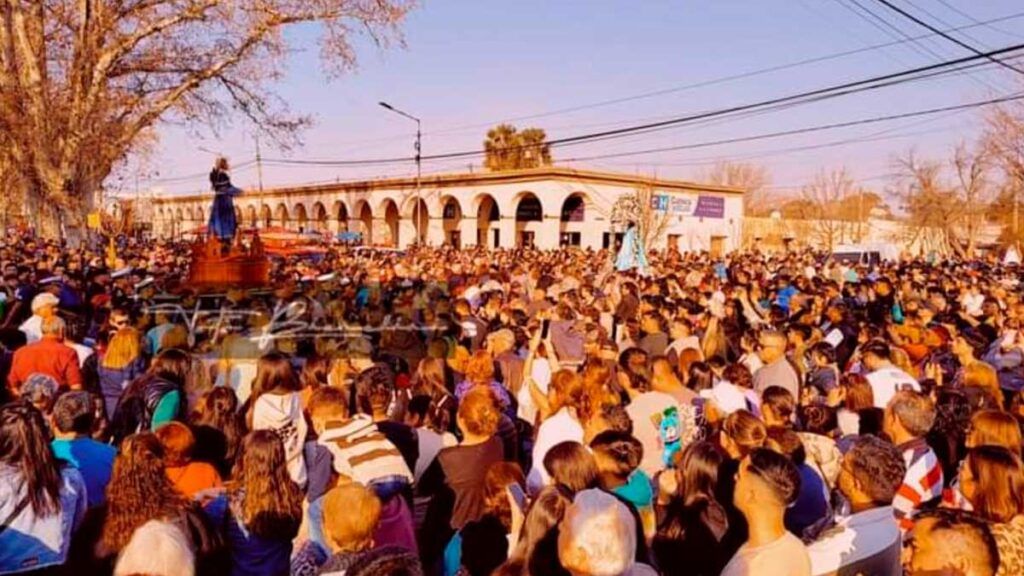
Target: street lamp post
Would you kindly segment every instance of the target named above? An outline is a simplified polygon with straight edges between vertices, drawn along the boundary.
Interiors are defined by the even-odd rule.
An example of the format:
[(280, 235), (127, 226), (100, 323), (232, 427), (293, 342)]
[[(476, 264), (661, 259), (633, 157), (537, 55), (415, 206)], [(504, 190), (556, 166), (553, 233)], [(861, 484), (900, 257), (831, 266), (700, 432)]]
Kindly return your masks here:
[(421, 183), (421, 119), (398, 109), (385, 102), (381, 101), (379, 105), (384, 108), (408, 119), (415, 121), (417, 125), (415, 147), (416, 179), (415, 204), (413, 212), (414, 223), (414, 227), (416, 235), (416, 245), (424, 241), (420, 221)]

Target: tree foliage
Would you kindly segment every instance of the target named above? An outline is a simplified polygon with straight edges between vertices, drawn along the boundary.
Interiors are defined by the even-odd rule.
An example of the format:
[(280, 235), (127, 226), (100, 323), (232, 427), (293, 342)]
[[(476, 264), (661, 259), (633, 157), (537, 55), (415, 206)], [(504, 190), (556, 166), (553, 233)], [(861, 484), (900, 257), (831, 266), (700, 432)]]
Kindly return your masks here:
[(520, 131), (515, 127), (509, 124), (500, 124), (488, 131), (484, 143), (485, 158), (484, 163), (485, 168), (490, 171), (499, 171), (535, 168), (552, 165), (551, 149), (544, 130), (537, 128), (527, 128)]
[(355, 38), (365, 34), (380, 47), (397, 38), (397, 27), (411, 6), (409, 0), (6, 0), (0, 8), (0, 165), (13, 165), (28, 193), (59, 208), (65, 217), (80, 221), (85, 210), (96, 203), (95, 195), (116, 165), (124, 160), (160, 120), (217, 127), (238, 113), (282, 143), (288, 143), (309, 120), (295, 114), (271, 91), (271, 84), (281, 76), (287, 52), (285, 29), (302, 24), (319, 24), (322, 61), (327, 74), (339, 74), (352, 68), (356, 61)]

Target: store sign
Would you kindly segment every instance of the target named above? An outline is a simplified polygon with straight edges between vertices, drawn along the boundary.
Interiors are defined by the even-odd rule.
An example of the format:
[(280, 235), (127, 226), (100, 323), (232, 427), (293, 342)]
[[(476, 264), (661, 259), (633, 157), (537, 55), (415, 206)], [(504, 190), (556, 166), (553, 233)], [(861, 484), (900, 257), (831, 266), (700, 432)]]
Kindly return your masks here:
[(669, 196), (665, 195), (652, 195), (651, 200), (651, 209), (659, 211), (667, 211), (669, 208)]
[(723, 218), (725, 209), (724, 198), (720, 197), (700, 195), (698, 199), (697, 205), (693, 215), (698, 217), (717, 218)]
[(691, 216), (709, 218), (723, 218), (725, 209), (724, 197), (701, 195), (695, 198), (691, 196), (653, 195), (650, 204), (652, 210), (667, 212), (681, 216)]

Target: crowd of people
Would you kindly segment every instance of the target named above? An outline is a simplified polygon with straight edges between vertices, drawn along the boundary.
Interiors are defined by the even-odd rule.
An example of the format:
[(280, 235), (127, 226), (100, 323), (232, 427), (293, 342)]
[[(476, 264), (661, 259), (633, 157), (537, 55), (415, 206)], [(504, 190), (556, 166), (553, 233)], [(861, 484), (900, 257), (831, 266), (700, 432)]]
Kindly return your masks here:
[(519, 576), (931, 574), (982, 576), (1024, 574), (1024, 465), (1021, 458), (1024, 411), (1024, 315), (1019, 270), (992, 259), (843, 263), (816, 253), (710, 255), (650, 252), (645, 274), (616, 271), (608, 252), (415, 248), (403, 251), (338, 247), (317, 258), (275, 260), (269, 288), (200, 294), (187, 284), (188, 251), (182, 244), (123, 242), (114, 263), (103, 253), (12, 235), (0, 250), (0, 345), (0, 574), (457, 576)]

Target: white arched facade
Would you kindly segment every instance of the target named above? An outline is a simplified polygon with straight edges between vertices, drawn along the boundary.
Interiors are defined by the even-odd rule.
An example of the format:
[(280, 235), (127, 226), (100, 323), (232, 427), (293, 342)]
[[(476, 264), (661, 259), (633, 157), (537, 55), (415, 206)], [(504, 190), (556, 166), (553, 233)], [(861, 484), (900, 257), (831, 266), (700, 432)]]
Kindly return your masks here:
[[(655, 248), (670, 246), (686, 251), (730, 251), (740, 247), (742, 240), (742, 190), (679, 181), (659, 180), (626, 174), (580, 171), (553, 167), (534, 170), (423, 177), (419, 187), (414, 179), (373, 180), (362, 182), (271, 190), (259, 194), (248, 191), (236, 200), (241, 226), (259, 228), (276, 227), (332, 235), (344, 232), (360, 233), (365, 244), (402, 247), (418, 242), (433, 245), (449, 244), (467, 248), (481, 243), (490, 248), (509, 248), (530, 244), (544, 250), (564, 246), (599, 249), (613, 245), (619, 232), (611, 223), (612, 207), (619, 198), (643, 193), (664, 223), (665, 232), (656, 242)], [(156, 199), (154, 233), (173, 238), (204, 225), (211, 197), (201, 196)]]

